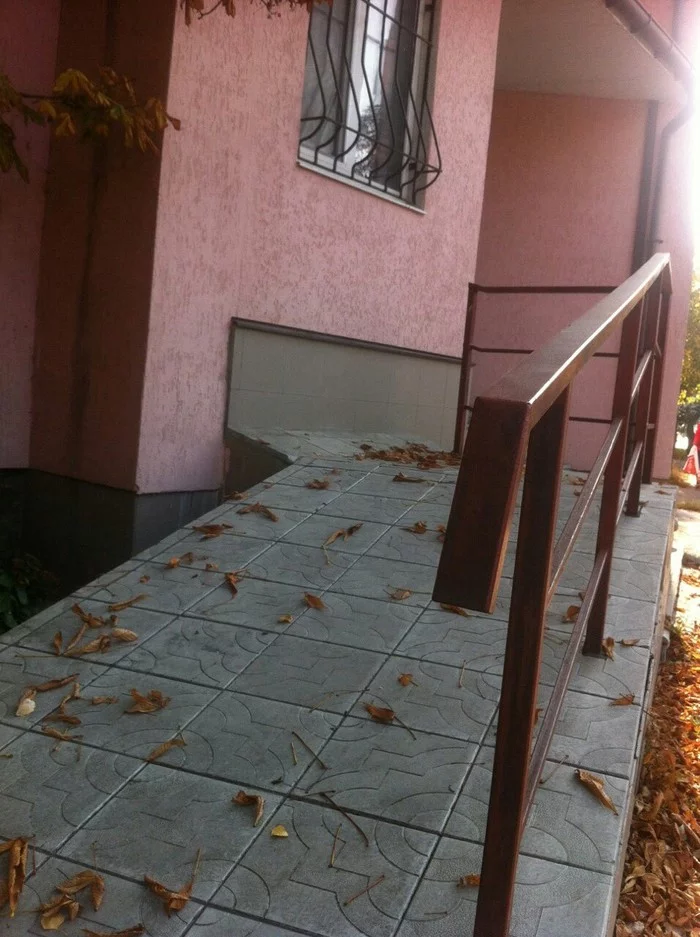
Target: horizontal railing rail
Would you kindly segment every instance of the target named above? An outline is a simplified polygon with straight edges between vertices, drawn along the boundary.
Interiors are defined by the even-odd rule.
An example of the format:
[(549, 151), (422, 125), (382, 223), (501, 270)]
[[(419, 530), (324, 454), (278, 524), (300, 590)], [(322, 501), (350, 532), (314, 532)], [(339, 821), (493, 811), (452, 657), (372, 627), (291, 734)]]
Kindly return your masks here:
[[(521, 836), (538, 784), (564, 698), (579, 652), (601, 654), (616, 526), (623, 510), (637, 517), (641, 482), (650, 480), (671, 283), (669, 255), (656, 254), (618, 288), (586, 288), (605, 295), (593, 307), (516, 366), (474, 402), (433, 595), (437, 601), (491, 613), (495, 604), (521, 480), (524, 473), (491, 792), (474, 931), (474, 937), (507, 937)], [(603, 443), (559, 537), (555, 538), (572, 381), (618, 328), (621, 333), (610, 421)], [(532, 745), (543, 638), (547, 609), (602, 482), (595, 561), (546, 710), (540, 722), (536, 743)], [(554, 288), (555, 292), (572, 292), (575, 288)]]

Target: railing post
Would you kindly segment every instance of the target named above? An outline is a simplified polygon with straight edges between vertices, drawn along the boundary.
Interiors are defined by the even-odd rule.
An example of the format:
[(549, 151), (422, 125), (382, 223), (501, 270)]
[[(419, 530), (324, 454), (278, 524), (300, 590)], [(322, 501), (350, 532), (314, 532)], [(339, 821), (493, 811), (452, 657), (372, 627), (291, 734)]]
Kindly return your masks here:
[(646, 371), (642, 379), (637, 398), (634, 431), (634, 443), (642, 447), (640, 457), (637, 462), (629, 485), (626, 514), (630, 516), (640, 516), (640, 496), (645, 456), (649, 432), (649, 418), (655, 367), (654, 354), (657, 343), (661, 298), (661, 276), (654, 284), (647, 295), (643, 328), (642, 347), (645, 355), (648, 351), (652, 356)]
[(507, 937), (509, 926), (521, 834), (527, 811), (526, 797), (528, 768), (538, 688), (541, 654), (561, 477), (570, 390), (569, 385), (531, 431), (528, 449), (501, 692), (492, 784), (474, 931), (474, 937)]
[(468, 295), (465, 321), (465, 325), (457, 405), (453, 451), (462, 455), (465, 437), (467, 409), (471, 392), (472, 349), (476, 312), (478, 286), (470, 281), (468, 288)]
[(661, 392), (665, 362), (665, 354), (671, 295), (671, 291), (666, 285), (662, 285), (661, 302), (659, 316), (659, 325), (657, 335), (657, 342), (658, 356), (655, 362), (650, 406), (649, 427), (644, 455), (644, 462), (642, 474), (642, 483), (649, 484), (652, 479), (653, 463), (660, 408)]
[(607, 551), (607, 557), (588, 624), (583, 650), (584, 654), (601, 654), (615, 536), (618, 519), (618, 508), (624, 471), (630, 420), (631, 398), (637, 362), (643, 303), (643, 299), (626, 318), (622, 328), (611, 419), (622, 418), (622, 428), (604, 476), (596, 550), (596, 555)]

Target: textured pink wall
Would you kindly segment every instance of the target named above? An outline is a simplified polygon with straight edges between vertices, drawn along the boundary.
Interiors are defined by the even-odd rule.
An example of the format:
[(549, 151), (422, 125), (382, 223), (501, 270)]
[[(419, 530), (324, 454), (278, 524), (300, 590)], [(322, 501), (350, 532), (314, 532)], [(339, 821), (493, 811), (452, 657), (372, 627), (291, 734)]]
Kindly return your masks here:
[(176, 32), (168, 106), (184, 123), (180, 135), (169, 135), (164, 148), (152, 303), (137, 480), (140, 491), (211, 488), (220, 484), (228, 325), (231, 316), (241, 316), (440, 352), (455, 353), (460, 347), (467, 282), (474, 274), (490, 117), (500, 0), (443, 0), (438, 52), (434, 112), (445, 172), (428, 194), (425, 217), (296, 166), (296, 158), (308, 15), (286, 11), (281, 18), (267, 19), (256, 4), (240, 3), (235, 21), (212, 17)]
[[(616, 285), (628, 277), (631, 268), (646, 113), (646, 103), (512, 92), (496, 92), (476, 280), (487, 285)], [(484, 297), (477, 323), (477, 343), (505, 347), (535, 348), (595, 302), (595, 297)], [(573, 415), (603, 417), (609, 415), (612, 385), (612, 365), (601, 360), (592, 363), (576, 383), (571, 410)], [(580, 469), (588, 465), (603, 436), (599, 427), (571, 425), (567, 458)], [(483, 391), (514, 359), (481, 357), (475, 372), (475, 392)]]
[[(30, 181), (27, 185), (14, 173), (0, 175), (0, 338), (3, 365), (0, 369), (0, 468), (22, 468), (28, 465), (31, 412), (31, 382), (36, 300), (45, 185), (49, 140), (46, 132), (38, 128), (25, 128), (20, 121), (15, 128), (18, 136), (18, 149), (29, 169)], [(34, 91), (50, 88), (54, 73), (60, 0), (25, 0), (20, 4), (10, 0), (0, 0), (0, 66), (22, 90)]]

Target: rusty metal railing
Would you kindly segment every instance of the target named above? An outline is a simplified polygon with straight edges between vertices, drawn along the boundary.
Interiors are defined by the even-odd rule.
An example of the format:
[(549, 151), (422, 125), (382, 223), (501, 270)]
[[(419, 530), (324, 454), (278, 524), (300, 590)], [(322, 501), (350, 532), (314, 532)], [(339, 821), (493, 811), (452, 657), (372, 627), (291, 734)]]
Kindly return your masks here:
[[(437, 601), (491, 613), (495, 604), (520, 482), (525, 469), (501, 693), (492, 783), (474, 932), (474, 937), (507, 937), (520, 842), (578, 652), (601, 654), (616, 526), (622, 511), (638, 516), (641, 481), (649, 481), (663, 366), (661, 348), (671, 290), (669, 255), (656, 254), (626, 281), (507, 374), (474, 403), (433, 595)], [(610, 336), (621, 327), (611, 421), (601, 449), (557, 542), (555, 536), (570, 393), (574, 378)], [(546, 611), (602, 479), (603, 485), (595, 556), (592, 573), (533, 749), (532, 743)]]

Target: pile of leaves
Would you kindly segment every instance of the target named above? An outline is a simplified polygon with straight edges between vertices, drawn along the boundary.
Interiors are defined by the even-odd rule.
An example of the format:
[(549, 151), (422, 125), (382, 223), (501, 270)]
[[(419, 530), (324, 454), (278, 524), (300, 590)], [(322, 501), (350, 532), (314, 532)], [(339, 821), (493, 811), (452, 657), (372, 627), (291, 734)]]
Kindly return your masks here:
[(666, 662), (661, 666), (652, 707), (649, 714), (641, 779), (628, 846), (615, 937), (700, 937), (700, 574), (687, 570), (683, 574), (677, 617)]
[[(361, 453), (354, 458), (361, 461), (365, 459), (373, 459), (403, 464), (414, 464), (420, 469), (424, 470), (449, 466), (459, 466), (461, 459), (459, 455), (453, 452), (431, 449), (427, 445), (419, 443), (407, 443), (405, 447), (394, 447), (387, 449), (375, 449), (369, 444), (360, 445)], [(406, 478), (396, 479), (406, 481)]]

